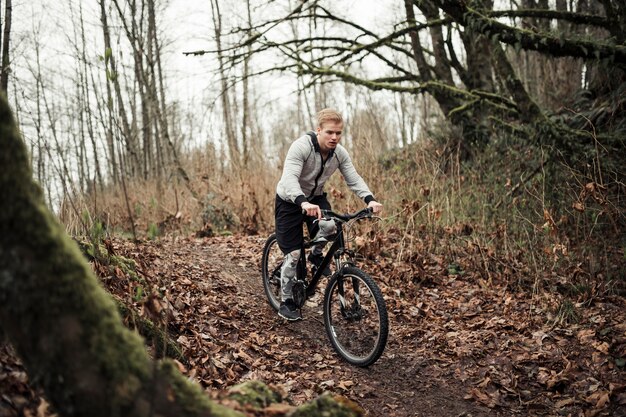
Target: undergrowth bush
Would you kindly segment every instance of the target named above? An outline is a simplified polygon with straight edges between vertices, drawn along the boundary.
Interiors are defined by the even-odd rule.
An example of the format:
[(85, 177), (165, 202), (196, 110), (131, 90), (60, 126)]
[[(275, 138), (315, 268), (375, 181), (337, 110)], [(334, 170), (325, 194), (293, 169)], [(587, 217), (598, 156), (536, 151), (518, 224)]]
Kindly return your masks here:
[[(387, 152), (375, 147), (368, 148), (361, 138), (353, 138), (348, 144), (358, 171), (385, 207), (383, 220), (377, 224), (379, 232), (370, 234), (370, 245), (396, 264), (407, 262), (416, 265), (412, 273), (421, 275), (419, 263), (442, 262), (444, 273), (472, 271), (486, 282), (502, 280), (515, 289), (537, 293), (545, 289), (554, 290), (577, 303), (586, 302), (601, 294), (622, 293), (625, 287), (626, 243), (624, 236), (624, 186), (622, 173), (601, 171), (600, 154), (592, 157), (594, 167), (587, 172), (568, 166), (555, 150), (530, 145), (518, 138), (502, 136), (466, 159), (435, 140), (426, 140)], [(131, 221), (139, 238), (152, 238), (173, 233), (203, 236), (228, 233), (267, 234), (273, 229), (274, 192), (282, 167), (260, 158), (254, 159), (246, 168), (216, 167), (211, 160), (192, 153), (184, 162), (191, 182), (175, 181), (166, 182), (126, 181), (126, 195), (117, 186), (111, 186), (97, 195), (85, 196), (62, 206), (60, 216), (72, 234), (81, 234), (85, 225), (74, 212), (88, 210), (107, 232), (131, 232)], [(330, 201), (337, 211), (353, 211), (364, 206), (347, 188), (340, 176), (336, 174), (327, 186)], [(571, 310), (569, 304), (561, 302), (560, 316)]]

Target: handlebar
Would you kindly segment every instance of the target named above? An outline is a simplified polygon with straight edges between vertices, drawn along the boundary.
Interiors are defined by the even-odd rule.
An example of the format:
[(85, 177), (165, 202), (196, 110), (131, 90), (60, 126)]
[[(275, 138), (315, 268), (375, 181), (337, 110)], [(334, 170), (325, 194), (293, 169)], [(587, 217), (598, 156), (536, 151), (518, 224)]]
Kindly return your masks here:
[(345, 223), (351, 220), (369, 217), (372, 217), (373, 213), (373, 208), (368, 207), (359, 211), (352, 213), (339, 214), (332, 211), (323, 209), (321, 211), (323, 219), (324, 218), (327, 220), (331, 219), (335, 219)]

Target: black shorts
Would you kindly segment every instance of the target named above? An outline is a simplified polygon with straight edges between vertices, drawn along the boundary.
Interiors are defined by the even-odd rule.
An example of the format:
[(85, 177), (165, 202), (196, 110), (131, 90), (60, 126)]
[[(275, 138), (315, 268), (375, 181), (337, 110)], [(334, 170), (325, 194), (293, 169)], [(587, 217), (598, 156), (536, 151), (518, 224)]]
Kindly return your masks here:
[[(277, 242), (283, 253), (286, 254), (302, 247), (304, 238), (302, 225), (306, 222), (309, 233), (309, 236), (313, 236), (317, 233), (318, 225), (312, 221), (315, 219), (302, 213), (302, 209), (299, 205), (283, 200), (276, 194), (275, 203), (275, 218)], [(331, 206), (326, 197), (326, 192), (322, 195), (313, 197), (309, 202), (317, 205), (323, 209), (330, 210)]]

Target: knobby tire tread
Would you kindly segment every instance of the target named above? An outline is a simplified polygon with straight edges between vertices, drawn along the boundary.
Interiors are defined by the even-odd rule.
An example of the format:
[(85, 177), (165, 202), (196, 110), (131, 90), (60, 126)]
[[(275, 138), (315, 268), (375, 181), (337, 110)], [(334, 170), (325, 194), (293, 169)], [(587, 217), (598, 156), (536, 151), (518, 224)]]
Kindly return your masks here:
[(332, 291), (339, 278), (339, 274), (333, 275), (327, 285), (324, 295), (324, 322), (327, 334), (335, 351), (345, 360), (349, 363), (361, 367), (366, 367), (372, 364), (378, 360), (382, 354), (385, 348), (389, 332), (388, 315), (385, 302), (381, 290), (373, 279), (366, 273), (360, 269), (355, 267), (345, 267), (342, 271), (342, 275), (354, 275), (359, 277), (365, 284), (373, 295), (378, 311), (380, 323), (380, 337), (376, 346), (372, 353), (367, 357), (361, 360), (354, 360), (345, 356), (344, 355), (333, 335), (330, 326), (330, 306)]
[(276, 238), (276, 234), (271, 234), (267, 239), (264, 246), (261, 265), (261, 269), (262, 281), (264, 289), (268, 303), (274, 310), (278, 311), (280, 304), (280, 300), (274, 303), (275, 299), (269, 280), (271, 271), (268, 270), (269, 255), (273, 245), (277, 245)]

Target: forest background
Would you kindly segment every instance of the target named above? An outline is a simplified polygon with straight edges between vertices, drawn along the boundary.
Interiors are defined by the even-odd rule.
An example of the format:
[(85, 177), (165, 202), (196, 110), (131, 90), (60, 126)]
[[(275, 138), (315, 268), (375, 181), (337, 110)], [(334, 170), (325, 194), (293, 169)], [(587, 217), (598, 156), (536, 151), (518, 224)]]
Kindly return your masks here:
[[(462, 1), (347, 2), (297, 1), (193, 2), (193, 7), (157, 0), (63, 1), (53, 5), (2, 1), (2, 68), (0, 78), (30, 154), (33, 176), (43, 189), (46, 202), (71, 235), (96, 244), (115, 235), (137, 241), (179, 236), (264, 235), (272, 231), (274, 190), (289, 143), (313, 126), (316, 110), (335, 106), (346, 118), (344, 141), (359, 171), (385, 207), (385, 216), (367, 237), (366, 257), (387, 259), (383, 282), (401, 291), (438, 282), (427, 266), (438, 262), (445, 276), (470, 276), (486, 285), (501, 285), (532, 300), (533, 312), (556, 326), (578, 325), (592, 305), (623, 298), (625, 287), (626, 243), (624, 205), (626, 66), (626, 5), (622, 2), (524, 0), (520, 2)], [(606, 349), (613, 371), (623, 372), (625, 353), (623, 328), (611, 327), (616, 335)], [(337, 210), (350, 211), (362, 206), (337, 178), (328, 189)], [(609, 398), (618, 406), (624, 387), (611, 389)]]

